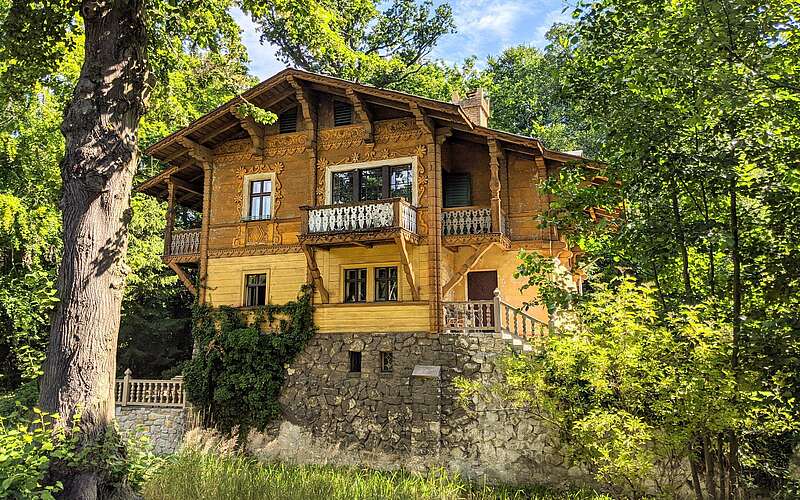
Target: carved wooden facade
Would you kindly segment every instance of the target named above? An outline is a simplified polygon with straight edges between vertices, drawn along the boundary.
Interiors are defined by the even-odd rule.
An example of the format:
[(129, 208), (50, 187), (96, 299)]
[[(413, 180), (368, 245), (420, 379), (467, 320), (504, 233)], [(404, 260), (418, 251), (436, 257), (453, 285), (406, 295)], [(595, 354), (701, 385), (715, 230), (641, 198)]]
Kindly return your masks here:
[[(152, 146), (147, 153), (168, 165), (163, 172), (138, 188), (168, 201), (164, 259), (201, 301), (213, 305), (244, 306), (247, 275), (266, 275), (265, 297), (273, 304), (293, 299), (302, 283), (315, 283), (318, 326), (322, 332), (442, 331), (442, 302), (470, 300), (467, 277), (472, 272), (496, 270), (503, 297), (520, 305), (524, 300), (513, 277), (518, 249), (527, 248), (568, 261), (573, 255), (553, 230), (541, 230), (534, 219), (550, 202), (537, 188), (539, 182), (564, 162), (578, 158), (544, 149), (538, 141), (485, 128), (471, 121), (461, 106), (374, 88), (296, 70), (285, 70), (242, 95), (248, 102), (277, 113), (297, 108), (297, 122), (293, 132), (279, 133), (278, 125), (261, 125), (238, 113), (239, 97)], [(335, 174), (366, 188), (383, 174), (382, 189), (406, 189), (404, 196), (331, 203)], [(198, 211), (202, 223), (195, 229), (174, 229), (177, 204)], [(456, 177), (469, 187), (469, 204), (444, 208)], [(391, 267), (398, 293), (388, 301), (378, 301), (377, 283)], [(334, 102), (347, 102), (352, 108), (352, 123), (335, 127), (333, 115)], [(354, 285), (346, 276), (366, 276), (369, 301), (350, 301)], [(255, 183), (270, 194), (257, 193), (270, 212), (258, 205), (258, 217), (252, 217)]]

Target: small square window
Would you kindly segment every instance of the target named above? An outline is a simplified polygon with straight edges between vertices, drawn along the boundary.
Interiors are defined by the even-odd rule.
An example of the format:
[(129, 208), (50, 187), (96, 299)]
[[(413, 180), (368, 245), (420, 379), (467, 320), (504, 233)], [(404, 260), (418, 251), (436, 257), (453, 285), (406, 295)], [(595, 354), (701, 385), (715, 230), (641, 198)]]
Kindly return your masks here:
[(398, 286), (397, 267), (379, 267), (375, 269), (375, 301), (379, 302), (388, 301), (398, 301)]
[(380, 371), (383, 373), (389, 373), (393, 372), (393, 353), (390, 351), (381, 351), (380, 354)]
[(266, 304), (266, 273), (260, 274), (248, 274), (245, 278), (245, 307), (262, 306)]
[(352, 373), (360, 373), (362, 369), (361, 367), (362, 355), (361, 351), (349, 351), (349, 371)]
[(297, 121), (298, 111), (296, 106), (280, 114), (278, 118), (278, 123), (279, 133), (292, 133), (297, 131)]

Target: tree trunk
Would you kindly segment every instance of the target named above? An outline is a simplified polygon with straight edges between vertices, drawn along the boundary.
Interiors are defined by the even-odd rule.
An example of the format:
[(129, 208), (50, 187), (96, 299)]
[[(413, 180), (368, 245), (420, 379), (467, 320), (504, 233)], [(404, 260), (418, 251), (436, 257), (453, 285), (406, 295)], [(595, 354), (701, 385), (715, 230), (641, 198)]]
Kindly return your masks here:
[(677, 189), (674, 176), (670, 178), (670, 192), (671, 206), (675, 223), (676, 236), (681, 250), (682, 266), (682, 274), (686, 299), (693, 302), (693, 293), (689, 269), (689, 259), (682, 217), (680, 211)]
[[(130, 217), (130, 190), (139, 155), (136, 142), (139, 121), (144, 112), (147, 93), (146, 32), (143, 16), (143, 0), (84, 0), (80, 7), (85, 26), (85, 58), (73, 97), (67, 107), (61, 129), (66, 139), (66, 151), (61, 166), (63, 189), (61, 202), (64, 246), (58, 281), (59, 302), (54, 313), (41, 386), (40, 405), (45, 411), (58, 413), (60, 425), (69, 426), (76, 413), (80, 415), (80, 444), (86, 446), (102, 440), (114, 414), (115, 361), (121, 304), (127, 270), (124, 262), (128, 241), (127, 227)], [(95, 499), (102, 486), (103, 471), (90, 470), (70, 471), (63, 465), (50, 472), (65, 483), (64, 498)]]
[[(740, 357), (742, 298), (741, 264), (738, 217), (737, 188), (737, 180), (735, 176), (730, 180), (730, 225), (731, 229), (732, 289), (733, 300), (732, 309), (732, 347), (731, 368), (738, 388), (740, 365)], [(739, 492), (738, 476), (739, 472), (738, 451), (738, 438), (734, 430), (728, 430), (729, 452), (728, 460), (729, 464), (728, 493), (731, 498), (738, 498)]]

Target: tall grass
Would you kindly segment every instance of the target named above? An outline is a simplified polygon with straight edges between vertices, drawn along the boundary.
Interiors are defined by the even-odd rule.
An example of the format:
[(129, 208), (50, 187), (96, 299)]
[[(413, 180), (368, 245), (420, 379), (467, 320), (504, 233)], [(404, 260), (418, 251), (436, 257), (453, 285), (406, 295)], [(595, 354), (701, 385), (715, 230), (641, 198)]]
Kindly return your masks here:
[(262, 463), (240, 456), (225, 456), (188, 451), (173, 456), (146, 486), (143, 491), (145, 500), (170, 500), (179, 499), (202, 500), (223, 500), (278, 499), (283, 500), (432, 499), (450, 500), (463, 499), (473, 500), (518, 499), (550, 500), (561, 499), (577, 500), (606, 498), (587, 492), (557, 493), (541, 488), (514, 489), (502, 487), (476, 486), (440, 471), (424, 474), (374, 471), (365, 469), (324, 466), (295, 466), (282, 463)]

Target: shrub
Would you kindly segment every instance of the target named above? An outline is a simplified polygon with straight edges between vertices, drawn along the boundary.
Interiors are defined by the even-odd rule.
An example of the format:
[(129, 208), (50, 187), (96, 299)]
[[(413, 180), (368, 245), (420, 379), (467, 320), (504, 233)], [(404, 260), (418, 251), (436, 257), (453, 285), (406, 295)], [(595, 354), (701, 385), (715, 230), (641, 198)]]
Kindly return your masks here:
[[(62, 488), (61, 483), (48, 483), (45, 479), (52, 460), (70, 460), (74, 443), (65, 437), (63, 431), (54, 430), (51, 423), (54, 416), (34, 409), (35, 419), (32, 421), (14, 414), (8, 417), (0, 417), (0, 498), (39, 499), (52, 499)], [(23, 407), (18, 407), (19, 411), (24, 411)]]

